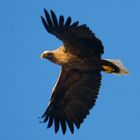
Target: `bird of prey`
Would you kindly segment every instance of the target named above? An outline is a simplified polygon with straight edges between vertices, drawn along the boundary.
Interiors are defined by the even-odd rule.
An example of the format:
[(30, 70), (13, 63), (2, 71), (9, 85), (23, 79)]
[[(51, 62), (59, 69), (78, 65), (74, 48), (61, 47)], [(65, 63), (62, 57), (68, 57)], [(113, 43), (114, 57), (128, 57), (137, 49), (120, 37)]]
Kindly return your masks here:
[(44, 8), (45, 17), (41, 16), (42, 22), (47, 32), (55, 36), (63, 42), (63, 45), (58, 48), (58, 49), (50, 51), (45, 51), (41, 54), (41, 58), (49, 59), (52, 62), (61, 66), (61, 72), (52, 93), (49, 103), (45, 112), (42, 117), (44, 122), (48, 122), (48, 129), (54, 125), (55, 134), (57, 133), (61, 125), (62, 133), (65, 134), (68, 126), (71, 133), (74, 133), (74, 127), (77, 127), (79, 129), (81, 124), (89, 113), (90, 109), (95, 105), (96, 99), (98, 95), (101, 82), (101, 72), (104, 72), (118, 74), (128, 74), (128, 72), (121, 62), (120, 60), (110, 59), (102, 59), (101, 57), (104, 52), (104, 48), (102, 43), (95, 35), (86, 24), (79, 25), (78, 21), (72, 23), (71, 17), (68, 17), (65, 21), (63, 16), (61, 14), (58, 19), (55, 14), (52, 10), (49, 12)]

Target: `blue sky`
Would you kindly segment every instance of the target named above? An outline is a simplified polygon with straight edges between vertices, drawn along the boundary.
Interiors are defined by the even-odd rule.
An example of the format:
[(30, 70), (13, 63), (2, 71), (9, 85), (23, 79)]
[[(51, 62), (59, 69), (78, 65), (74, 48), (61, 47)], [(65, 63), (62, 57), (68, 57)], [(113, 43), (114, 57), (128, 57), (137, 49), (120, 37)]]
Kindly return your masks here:
[[(139, 6), (140, 2), (139, 0), (90, 0), (73, 0), (69, 1), (63, 0), (59, 1), (53, 0), (32, 1), (24, 0), (4, 0), (0, 2), (0, 57), (0, 106), (0, 140), (39, 140), (37, 139), (45, 140), (62, 140), (66, 139), (81, 140), (89, 139), (102, 140), (102, 139), (109, 140), (121, 140), (125, 139), (130, 140), (134, 139), (139, 140), (140, 136), (139, 132), (140, 128), (140, 75), (140, 44), (139, 40), (140, 26), (140, 20), (139, 16), (140, 10)], [(76, 130), (74, 135), (71, 135), (69, 131), (64, 137), (61, 132), (54, 134), (54, 129), (46, 129), (46, 124), (40, 124), (38, 117), (42, 115), (46, 107), (50, 97), (51, 91), (54, 85), (60, 70), (60, 67), (47, 61), (40, 59), (40, 54), (45, 50), (51, 50), (56, 48), (61, 45), (61, 42), (46, 32), (41, 22), (40, 17), (43, 13), (43, 8), (52, 9), (59, 15), (62, 14), (66, 17), (70, 15), (72, 17), (73, 21), (78, 20), (82, 23), (86, 23), (96, 34), (103, 42), (105, 49), (105, 53), (102, 58), (115, 58), (123, 60), (125, 66), (129, 69), (131, 74), (128, 76), (118, 76), (102, 73), (103, 77), (102, 85), (100, 91), (99, 97), (94, 108), (90, 112), (90, 114), (81, 126), (80, 130)]]

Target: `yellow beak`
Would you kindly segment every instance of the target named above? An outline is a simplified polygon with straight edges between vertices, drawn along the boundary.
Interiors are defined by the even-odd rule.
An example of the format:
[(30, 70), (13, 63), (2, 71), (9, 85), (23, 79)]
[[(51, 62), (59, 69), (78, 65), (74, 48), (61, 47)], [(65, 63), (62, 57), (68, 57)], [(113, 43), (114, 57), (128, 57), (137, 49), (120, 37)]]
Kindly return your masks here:
[(47, 54), (46, 52), (43, 52), (40, 57), (41, 59), (46, 58)]

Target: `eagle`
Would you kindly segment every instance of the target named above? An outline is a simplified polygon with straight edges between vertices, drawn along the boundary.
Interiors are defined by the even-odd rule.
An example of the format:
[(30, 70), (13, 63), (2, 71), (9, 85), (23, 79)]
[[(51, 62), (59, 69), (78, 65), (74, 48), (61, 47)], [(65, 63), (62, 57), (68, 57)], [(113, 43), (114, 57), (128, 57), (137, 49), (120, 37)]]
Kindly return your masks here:
[(41, 16), (42, 22), (47, 32), (53, 35), (64, 43), (59, 48), (51, 51), (45, 51), (41, 54), (41, 58), (47, 59), (52, 62), (61, 66), (61, 71), (58, 79), (54, 88), (53, 88), (51, 97), (48, 105), (46, 110), (42, 116), (43, 122), (47, 124), (47, 128), (51, 128), (54, 123), (54, 130), (56, 134), (61, 126), (63, 135), (66, 133), (67, 128), (69, 128), (70, 132), (74, 133), (75, 126), (78, 130), (79, 129), (84, 120), (87, 116), (92, 108), (95, 104), (99, 91), (101, 84), (101, 78), (102, 80), (101, 72), (104, 72), (121, 75), (122, 74), (128, 74), (128, 72), (120, 60), (112, 59), (102, 59), (102, 55), (104, 52), (104, 48), (102, 43), (95, 35), (86, 24), (79, 25), (79, 21), (72, 22), (71, 16), (64, 20), (64, 16), (61, 15), (57, 18), (56, 14), (51, 9), (49, 13), (46, 9), (44, 9), (45, 17)]

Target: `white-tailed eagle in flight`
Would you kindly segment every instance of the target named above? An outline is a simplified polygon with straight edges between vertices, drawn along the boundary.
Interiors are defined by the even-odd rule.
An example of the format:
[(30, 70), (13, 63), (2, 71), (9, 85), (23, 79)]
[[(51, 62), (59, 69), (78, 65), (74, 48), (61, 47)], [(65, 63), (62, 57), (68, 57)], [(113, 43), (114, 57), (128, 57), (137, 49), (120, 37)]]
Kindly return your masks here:
[(55, 36), (63, 42), (63, 45), (57, 49), (52, 51), (45, 51), (41, 54), (41, 58), (49, 59), (52, 62), (61, 66), (61, 73), (55, 86), (52, 92), (52, 95), (50, 101), (46, 110), (42, 117), (44, 118), (43, 122), (47, 122), (49, 128), (54, 124), (55, 134), (59, 130), (60, 126), (64, 135), (68, 126), (72, 134), (74, 132), (74, 125), (79, 129), (81, 124), (89, 113), (90, 109), (94, 106), (98, 95), (101, 82), (101, 72), (104, 72), (118, 74), (128, 74), (128, 72), (123, 65), (120, 60), (108, 59), (102, 59), (101, 57), (104, 52), (104, 48), (102, 43), (95, 35), (86, 24), (79, 25), (78, 21), (72, 23), (71, 17), (68, 17), (65, 21), (62, 14), (58, 19), (55, 14), (51, 9), (50, 13), (44, 8), (45, 13), (45, 17), (41, 17), (44, 26), (47, 32)]

